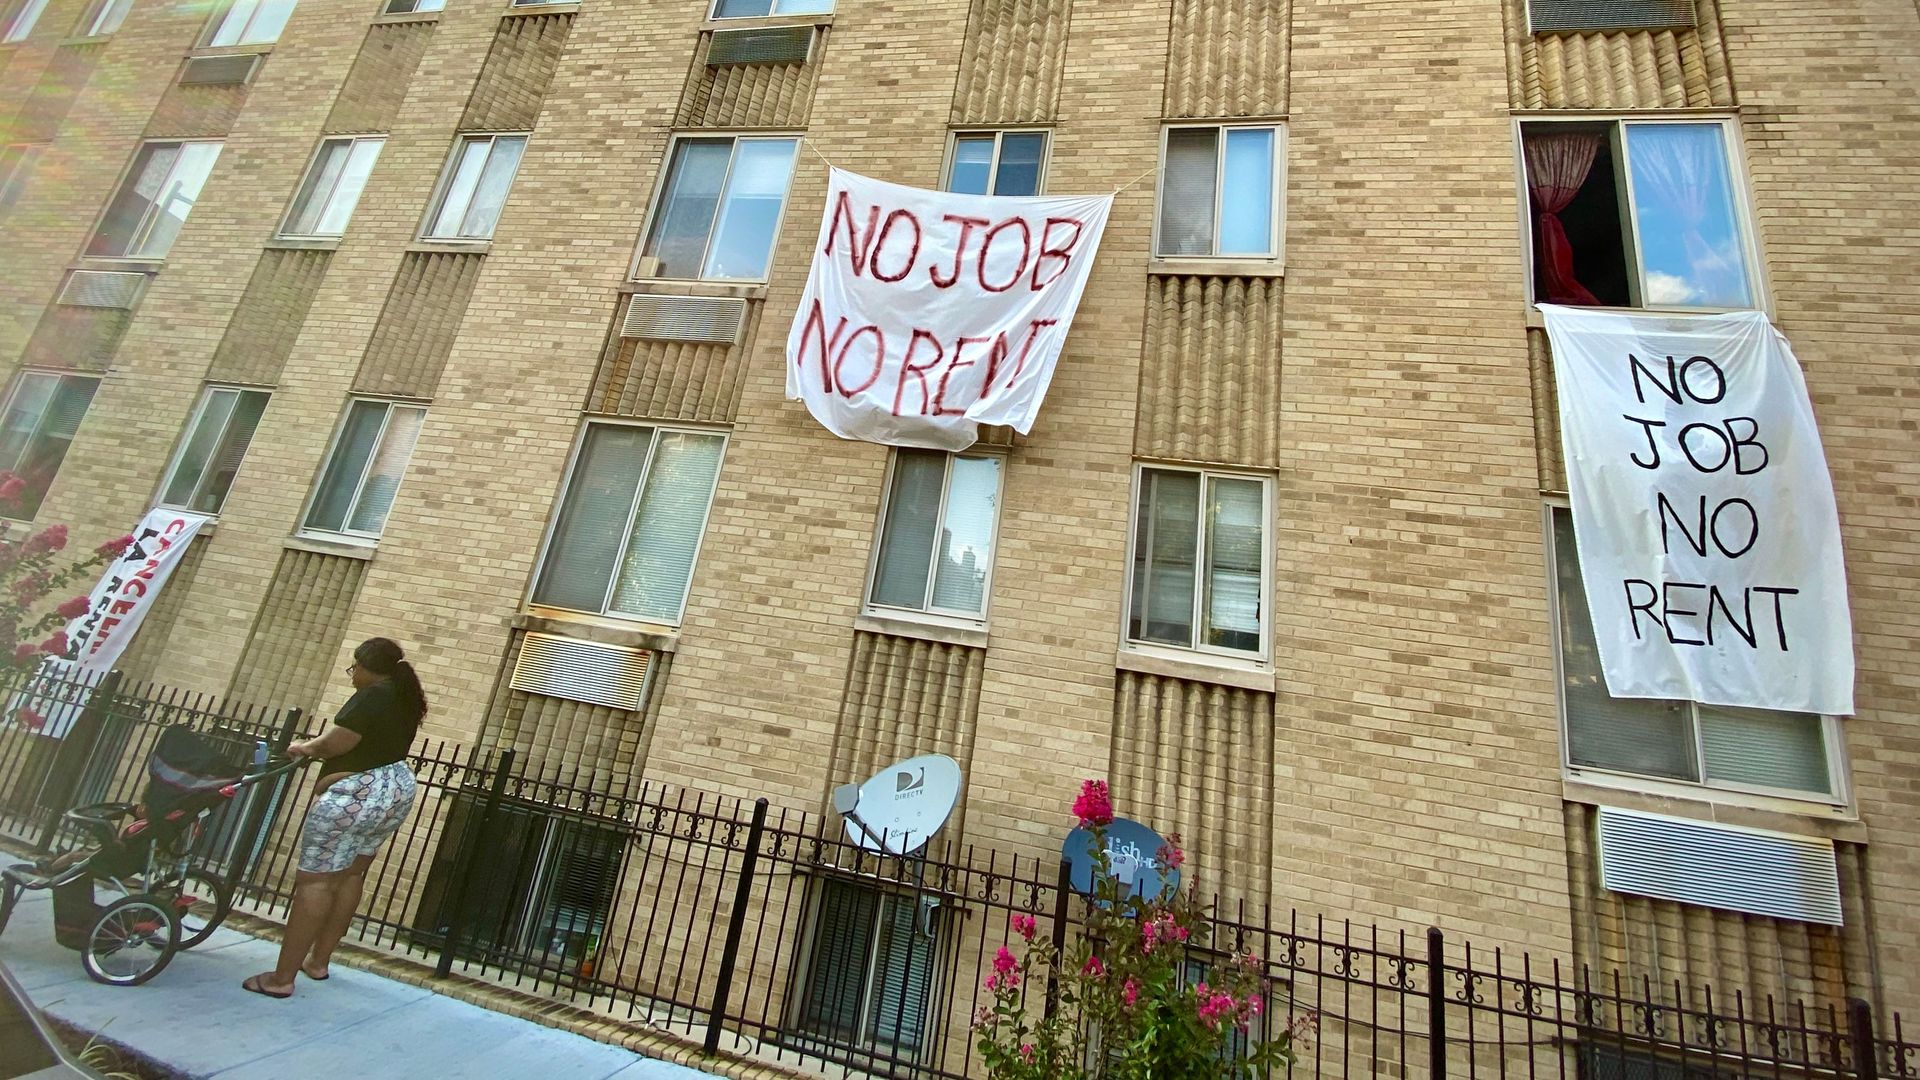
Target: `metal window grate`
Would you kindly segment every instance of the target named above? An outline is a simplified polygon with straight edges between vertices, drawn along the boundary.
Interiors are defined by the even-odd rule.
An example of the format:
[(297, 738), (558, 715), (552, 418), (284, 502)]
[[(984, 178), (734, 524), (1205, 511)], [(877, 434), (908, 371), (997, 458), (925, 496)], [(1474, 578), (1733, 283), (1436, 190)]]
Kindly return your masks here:
[(262, 57), (258, 54), (235, 54), (189, 58), (182, 69), (178, 81), (181, 86), (240, 85), (250, 81)]
[(794, 26), (713, 31), (711, 35), (706, 60), (708, 66), (759, 64), (805, 63), (809, 58), (815, 30), (811, 25)]
[(1695, 26), (1697, 21), (1693, 0), (1529, 0), (1528, 8), (1531, 31), (1537, 33), (1576, 31), (1602, 31), (1686, 27)]
[(147, 279), (147, 274), (133, 272), (73, 271), (65, 281), (55, 303), (70, 306), (129, 310), (135, 305)]
[(1603, 887), (1613, 891), (1790, 920), (1836, 925), (1843, 922), (1834, 845), (1830, 840), (1740, 828), (1601, 807), (1598, 816), (1599, 859)]
[(523, 636), (520, 652), (510, 682), (511, 689), (632, 711), (639, 708), (643, 700), (651, 654), (644, 650), (589, 642), (555, 635), (530, 633)]
[(636, 294), (631, 298), (621, 329), (621, 337), (635, 339), (711, 343), (737, 345), (745, 319), (746, 305), (745, 299), (645, 294)]

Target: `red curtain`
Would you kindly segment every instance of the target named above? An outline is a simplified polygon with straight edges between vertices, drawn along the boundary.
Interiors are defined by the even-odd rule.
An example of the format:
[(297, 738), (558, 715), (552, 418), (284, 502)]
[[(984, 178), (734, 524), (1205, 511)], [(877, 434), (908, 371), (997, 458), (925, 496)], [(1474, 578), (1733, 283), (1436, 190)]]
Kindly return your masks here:
[(1526, 136), (1523, 143), (1531, 201), (1536, 211), (1537, 256), (1548, 302), (1575, 305), (1598, 306), (1599, 300), (1575, 278), (1572, 248), (1558, 215), (1572, 200), (1588, 177), (1600, 145), (1601, 135), (1586, 133), (1558, 133)]

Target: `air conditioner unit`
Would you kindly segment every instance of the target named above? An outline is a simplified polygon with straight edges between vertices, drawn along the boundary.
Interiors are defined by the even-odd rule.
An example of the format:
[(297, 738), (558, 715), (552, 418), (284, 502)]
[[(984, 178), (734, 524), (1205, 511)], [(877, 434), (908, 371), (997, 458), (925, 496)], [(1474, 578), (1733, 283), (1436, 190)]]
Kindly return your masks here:
[(263, 58), (261, 54), (249, 53), (193, 57), (188, 59), (181, 70), (178, 83), (183, 86), (243, 85), (250, 81)]
[(1806, 922), (1841, 925), (1843, 915), (1834, 845), (1830, 840), (1601, 807), (1598, 816), (1598, 847), (1602, 886), (1608, 890), (1701, 906)]
[(522, 637), (520, 651), (509, 684), (513, 690), (627, 710), (637, 710), (643, 702), (652, 653), (641, 649), (608, 645), (550, 634), (528, 633)]
[(710, 37), (705, 64), (710, 67), (735, 65), (804, 63), (809, 59), (815, 32), (812, 25), (790, 26), (713, 31)]
[(148, 278), (145, 273), (93, 271), (71, 271), (56, 299), (57, 304), (69, 306), (129, 310), (135, 305)]
[(645, 294), (637, 294), (631, 297), (621, 330), (622, 338), (737, 345), (745, 321), (746, 300), (738, 298)]
[(1695, 26), (1697, 21), (1693, 0), (1529, 0), (1528, 7), (1530, 27), (1533, 33), (1679, 28)]

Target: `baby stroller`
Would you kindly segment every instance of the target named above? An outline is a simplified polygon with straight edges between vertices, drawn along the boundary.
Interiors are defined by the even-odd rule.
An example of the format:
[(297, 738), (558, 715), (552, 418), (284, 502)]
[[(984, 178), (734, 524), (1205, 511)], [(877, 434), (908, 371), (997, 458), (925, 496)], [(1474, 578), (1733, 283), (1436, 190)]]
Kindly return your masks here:
[[(84, 969), (94, 980), (113, 985), (140, 985), (159, 973), (177, 951), (202, 943), (230, 912), (233, 885), (224, 877), (196, 863), (195, 851), (212, 811), (250, 785), (288, 773), (305, 761), (288, 761), (248, 774), (186, 726), (165, 728), (147, 760), (147, 782), (142, 803), (111, 802), (91, 804), (68, 811), (64, 820), (80, 829), (93, 844), (32, 864), (15, 864), (0, 873), (0, 933), (23, 890), (53, 890), (56, 942), (80, 952)], [(95, 883), (107, 881), (120, 896), (103, 906), (95, 901)]]

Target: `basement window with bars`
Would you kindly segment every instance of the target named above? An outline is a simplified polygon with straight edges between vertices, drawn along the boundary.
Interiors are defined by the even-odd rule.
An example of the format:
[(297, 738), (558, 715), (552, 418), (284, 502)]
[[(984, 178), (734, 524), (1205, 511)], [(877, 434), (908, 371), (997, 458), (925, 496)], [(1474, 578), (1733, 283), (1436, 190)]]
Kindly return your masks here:
[(586, 426), (532, 594), (533, 605), (677, 625), (683, 612), (726, 441), (722, 433), (594, 421)]
[(161, 505), (217, 516), (239, 469), (269, 399), (269, 392), (228, 387), (210, 387), (203, 397), (183, 443), (172, 462), (159, 499)]
[(899, 449), (894, 452), (868, 601), (872, 609), (919, 612), (977, 622), (984, 621), (994, 552), (1004, 459), (996, 454), (957, 454), (917, 449)]
[(451, 156), (437, 188), (437, 194), (422, 235), (425, 240), (487, 240), (492, 238), (523, 154), (527, 139), (525, 134), (464, 135)]
[(830, 877), (820, 883), (807, 972), (795, 1020), (800, 1041), (911, 1061), (920, 1059), (930, 1046), (930, 1007), (937, 979), (941, 925), (939, 903), (934, 897), (889, 892)]
[(87, 256), (164, 259), (187, 220), (224, 146), (218, 141), (191, 142), (150, 142), (143, 145), (98, 227), (86, 252)]
[(1728, 120), (1692, 119), (1583, 122), (1528, 122), (1520, 127), (1529, 203), (1531, 285), (1534, 302), (1590, 306), (1689, 309), (1746, 309), (1758, 303), (1752, 234), (1735, 157), (1734, 129)]
[(0, 414), (0, 471), (13, 473), (24, 481), (25, 488), (14, 503), (0, 506), (0, 516), (30, 521), (38, 512), (97, 389), (98, 378), (29, 370), (19, 373), (8, 392), (4, 412)]
[(134, 0), (95, 0), (89, 6), (76, 30), (77, 36), (86, 37), (106, 36), (116, 32), (120, 28), (132, 6)]
[(976, 131), (955, 133), (946, 186), (947, 191), (958, 193), (1011, 196), (1031, 196), (1040, 194), (1046, 150), (1047, 133), (1043, 131)]
[(1172, 466), (1141, 466), (1137, 473), (1135, 514), (1131, 542), (1127, 638), (1130, 645), (1168, 647), (1265, 661), (1269, 631), (1264, 602), (1268, 592), (1268, 481), (1262, 477)]
[(1830, 803), (1843, 802), (1837, 769), (1838, 730), (1832, 718), (1796, 712), (1708, 705), (1688, 701), (1611, 697), (1606, 687), (1577, 556), (1572, 513), (1567, 507), (1551, 507), (1550, 549), (1555, 574), (1562, 706), (1567, 767), (1572, 774), (1618, 774), (1695, 786)]
[(206, 47), (221, 47), (268, 44), (276, 42), (295, 7), (295, 0), (233, 0), (212, 20), (202, 44)]
[(1281, 200), (1285, 128), (1279, 125), (1184, 125), (1165, 128), (1157, 223), (1154, 250), (1159, 257), (1196, 257), (1276, 261), (1280, 256), (1283, 224)]
[(13, 43), (24, 41), (32, 31), (48, 5), (48, 0), (18, 0), (8, 11), (4, 25), (4, 29), (0, 29), (0, 43)]
[(375, 541), (383, 530), (424, 421), (426, 407), (380, 400), (358, 399), (350, 404), (303, 522), (304, 532), (329, 533)]
[(385, 143), (385, 136), (326, 139), (316, 153), (281, 231), (285, 237), (337, 237), (342, 235)]
[(791, 137), (680, 137), (673, 142), (670, 162), (641, 253), (641, 271), (636, 276), (646, 278), (754, 281), (765, 280), (784, 209), (799, 139)]
[(834, 11), (834, 0), (715, 0), (710, 17), (716, 20), (781, 15), (823, 14)]

